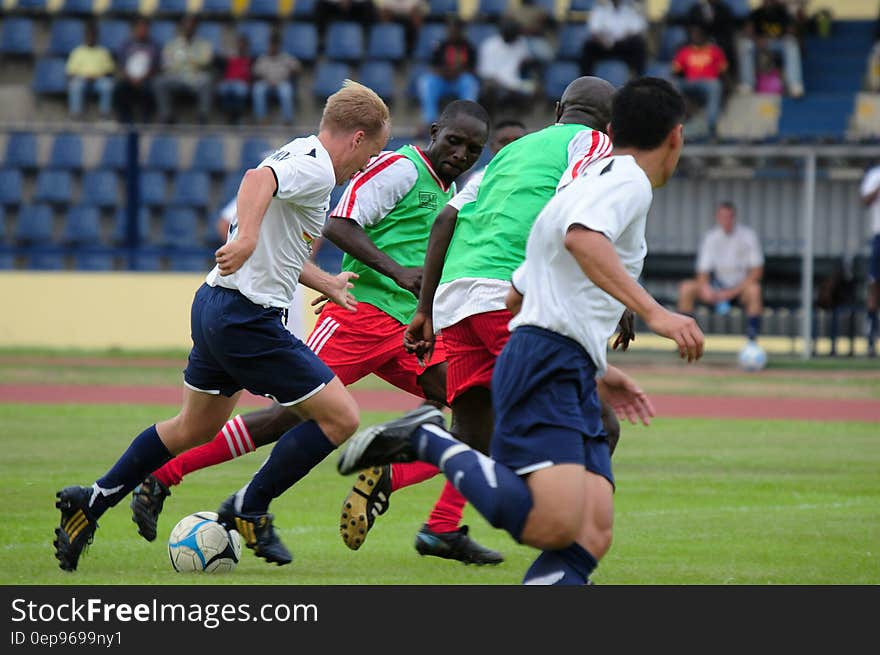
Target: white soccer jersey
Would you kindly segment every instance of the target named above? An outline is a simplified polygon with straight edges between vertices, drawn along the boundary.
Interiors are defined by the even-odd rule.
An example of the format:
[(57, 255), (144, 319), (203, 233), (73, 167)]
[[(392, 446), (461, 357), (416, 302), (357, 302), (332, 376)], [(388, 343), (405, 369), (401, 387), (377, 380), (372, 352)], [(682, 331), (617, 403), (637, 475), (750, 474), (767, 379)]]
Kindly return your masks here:
[(467, 203), (475, 201), (480, 185), (485, 174), (485, 167), (472, 174), (464, 186), (447, 204), (458, 211)]
[[(880, 188), (880, 166), (876, 166), (867, 171), (862, 181), (860, 192), (863, 197), (869, 195)], [(867, 207), (871, 217), (871, 226), (872, 234), (880, 235), (880, 197)]]
[(566, 234), (571, 225), (581, 225), (602, 233), (610, 240), (628, 273), (635, 281), (639, 277), (647, 251), (645, 236), (646, 217), (652, 201), (652, 188), (647, 176), (630, 155), (611, 157), (580, 170), (577, 178), (553, 198), (539, 215), (530, 233), (523, 268), (515, 274), (516, 286), (524, 295), (522, 308), (509, 324), (511, 330), (522, 325), (533, 325), (567, 336), (582, 345), (593, 361), (600, 377), (607, 369), (607, 344), (616, 329), (624, 310), (624, 305), (598, 287), (584, 274), (577, 261), (563, 245)]
[(696, 267), (698, 273), (711, 273), (724, 288), (734, 287), (744, 280), (750, 269), (763, 265), (764, 259), (758, 238), (754, 230), (747, 226), (736, 224), (731, 234), (727, 234), (720, 226), (716, 226), (707, 233), (700, 247)]
[[(486, 313), (505, 309), (505, 298), (510, 282), (491, 278), (463, 278), (439, 285), (435, 297), (433, 311), (434, 329), (441, 330), (475, 314)], [(557, 188), (557, 192), (563, 185), (561, 181), (573, 178), (574, 172), (609, 154), (612, 148), (610, 138), (605, 134), (595, 130), (585, 129), (576, 133), (569, 142), (567, 150), (567, 167)], [(472, 177), (480, 176), (474, 184), (469, 180), (462, 191), (449, 202), (454, 206), (459, 197), (469, 194), (456, 208), (460, 210), (464, 205), (476, 199), (486, 169), (484, 169)]]
[[(228, 276), (222, 276), (216, 266), (208, 275), (205, 281), (210, 285), (236, 289), (257, 305), (272, 307), (287, 308), (291, 303), (303, 265), (309, 257), (312, 241), (320, 236), (328, 212), (330, 195), (335, 185), (335, 173), (330, 155), (315, 135), (292, 141), (268, 156), (259, 166), (270, 168), (276, 177), (278, 188), (263, 218), (256, 247), (253, 253), (239, 270)], [(237, 225), (232, 225), (229, 240), (237, 237)]]
[(331, 216), (352, 219), (363, 227), (373, 226), (382, 221), (414, 186), (418, 178), (418, 172), (414, 163), (402, 154), (392, 151), (384, 151), (372, 159), (365, 169), (353, 177), (336, 206), (331, 212)]

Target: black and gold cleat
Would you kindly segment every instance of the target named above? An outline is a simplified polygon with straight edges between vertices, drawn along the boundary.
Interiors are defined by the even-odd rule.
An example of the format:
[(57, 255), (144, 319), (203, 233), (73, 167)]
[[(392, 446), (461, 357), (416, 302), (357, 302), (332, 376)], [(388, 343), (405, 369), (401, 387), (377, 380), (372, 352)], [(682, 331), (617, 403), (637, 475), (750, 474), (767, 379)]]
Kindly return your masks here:
[(340, 522), (340, 534), (347, 547), (356, 551), (364, 542), (377, 517), (385, 513), (389, 507), (391, 490), (391, 469), (389, 465), (362, 470), (358, 475), (356, 481), (343, 503)]
[(55, 550), (55, 556), (59, 561), (60, 568), (67, 571), (75, 571), (80, 557), (86, 546), (91, 543), (98, 524), (91, 514), (88, 508), (92, 492), (91, 487), (69, 486), (56, 493), (57, 500), (55, 506), (61, 511), (60, 524), (55, 530), (55, 539), (53, 543)]
[(132, 512), (132, 520), (138, 527), (138, 533), (148, 541), (154, 541), (157, 534), (157, 524), (158, 518), (163, 508), (165, 498), (169, 497), (171, 493), (167, 486), (151, 474), (144, 481), (133, 490), (130, 505)]
[(262, 514), (248, 514), (236, 512), (234, 508), (235, 494), (223, 501), (218, 510), (218, 521), (228, 530), (236, 530), (244, 540), (247, 547), (253, 550), (255, 554), (270, 563), (275, 563), (280, 566), (291, 563), (294, 558), (275, 533), (273, 525), (274, 516), (270, 513)]

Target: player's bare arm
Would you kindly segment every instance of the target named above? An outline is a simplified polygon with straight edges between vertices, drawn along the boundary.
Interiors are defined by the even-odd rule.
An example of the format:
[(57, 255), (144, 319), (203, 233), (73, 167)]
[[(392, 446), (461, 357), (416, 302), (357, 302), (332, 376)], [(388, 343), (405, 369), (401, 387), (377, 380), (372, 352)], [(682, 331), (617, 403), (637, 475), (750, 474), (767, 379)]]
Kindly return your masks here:
[(323, 236), (328, 239), (344, 251), (364, 264), (395, 281), (397, 285), (418, 297), (422, 276), (422, 268), (403, 267), (377, 247), (358, 223), (348, 218), (331, 216), (325, 225), (323, 231)]
[(880, 196), (880, 186), (878, 188), (862, 196), (862, 201), (864, 206), (869, 206), (873, 204)]
[(319, 314), (324, 305), (328, 300), (349, 311), (356, 311), (357, 301), (350, 291), (354, 286), (352, 280), (360, 277), (355, 273), (348, 271), (343, 271), (336, 275), (332, 275), (311, 262), (306, 262), (303, 267), (299, 281), (304, 285), (317, 291), (321, 294), (311, 302), (311, 306), (315, 307), (315, 313)]
[(697, 361), (703, 354), (704, 335), (693, 318), (666, 310), (627, 273), (612, 244), (603, 234), (580, 225), (574, 225), (568, 231), (565, 238), (565, 247), (574, 256), (584, 273), (601, 289), (615, 298), (643, 319), (651, 330), (676, 342), (681, 357), (689, 362)]
[(620, 349), (625, 352), (631, 342), (635, 340), (635, 315), (631, 310), (625, 309), (618, 325), (618, 332), (612, 345), (612, 350)]
[(220, 274), (225, 276), (237, 272), (251, 255), (256, 247), (261, 224), (265, 213), (277, 189), (277, 181), (271, 168), (264, 167), (248, 170), (243, 177), (237, 199), (237, 224), (233, 238), (215, 252), (215, 258)]
[(523, 296), (513, 285), (511, 285), (505, 297), (505, 305), (512, 316), (516, 316), (519, 312), (522, 306)]
[(634, 380), (617, 367), (609, 365), (604, 376), (597, 379), (597, 389), (602, 400), (613, 408), (617, 415), (626, 417), (634, 425), (640, 421), (645, 425), (649, 425), (651, 417), (656, 415), (655, 409), (647, 395)]

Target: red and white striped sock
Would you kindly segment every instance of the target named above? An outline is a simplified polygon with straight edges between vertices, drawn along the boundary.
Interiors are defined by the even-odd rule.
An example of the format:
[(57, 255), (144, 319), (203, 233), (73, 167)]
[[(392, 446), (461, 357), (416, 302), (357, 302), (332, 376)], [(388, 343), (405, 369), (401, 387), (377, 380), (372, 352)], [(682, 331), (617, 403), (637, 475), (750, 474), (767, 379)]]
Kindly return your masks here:
[(255, 450), (255, 446), (243, 419), (239, 414), (224, 425), (211, 442), (184, 452), (171, 460), (152, 474), (168, 487), (178, 485), (186, 475), (194, 471), (209, 467), (241, 456)]

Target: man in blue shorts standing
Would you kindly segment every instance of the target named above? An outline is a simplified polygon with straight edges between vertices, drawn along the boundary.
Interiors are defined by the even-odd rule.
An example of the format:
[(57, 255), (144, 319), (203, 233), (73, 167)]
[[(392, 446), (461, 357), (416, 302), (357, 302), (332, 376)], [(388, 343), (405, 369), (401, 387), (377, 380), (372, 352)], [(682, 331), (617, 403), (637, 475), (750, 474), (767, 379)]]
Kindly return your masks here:
[(302, 477), (355, 431), (359, 421), (358, 405), (343, 384), (309, 348), (286, 330), (283, 320), (298, 281), (315, 288), (329, 287), (335, 278), (307, 262), (312, 240), (321, 234), (333, 187), (348, 180), (384, 148), (390, 133), (390, 118), (387, 106), (371, 89), (349, 81), (326, 102), (318, 134), (291, 141), (244, 175), (238, 195), (237, 224), (232, 227), (226, 244), (216, 251), (216, 265), (194, 297), (191, 313), (192, 347), (184, 374), (183, 407), (176, 417), (152, 425), (138, 435), (114, 466), (90, 487), (69, 486), (56, 493), (61, 525), (55, 530), (55, 555), (62, 569), (74, 571), (84, 547), (91, 542), (100, 516), (174, 455), (211, 439), (227, 420), (243, 389), (272, 398), (305, 420), (284, 434), (250, 483), (239, 493), (230, 514), (247, 545), (259, 556), (281, 565), (293, 559), (274, 531), (268, 504)]
[(647, 424), (654, 411), (644, 392), (620, 370), (606, 364), (607, 345), (626, 307), (641, 317), (653, 332), (676, 341), (681, 357), (691, 362), (702, 356), (703, 335), (693, 318), (667, 311), (637, 283), (646, 252), (645, 225), (653, 190), (664, 185), (675, 170), (683, 144), (684, 101), (668, 82), (653, 77), (632, 80), (614, 95), (609, 133), (614, 145), (612, 156), (587, 166), (543, 208), (533, 226), (527, 244), (525, 261), (515, 273), (507, 304), (513, 313), (522, 291), (522, 306), (509, 325), (513, 333), (497, 361), (492, 380), (492, 394), (496, 417), (490, 458), (454, 438), (431, 417), (419, 428), (393, 421), (361, 431), (342, 454), (337, 467), (343, 475), (379, 463), (417, 459), (434, 463), (492, 525), (506, 530), (516, 540), (542, 551), (524, 576), (524, 584), (584, 584), (611, 545), (614, 483), (608, 444), (601, 422), (600, 395), (618, 414)]

